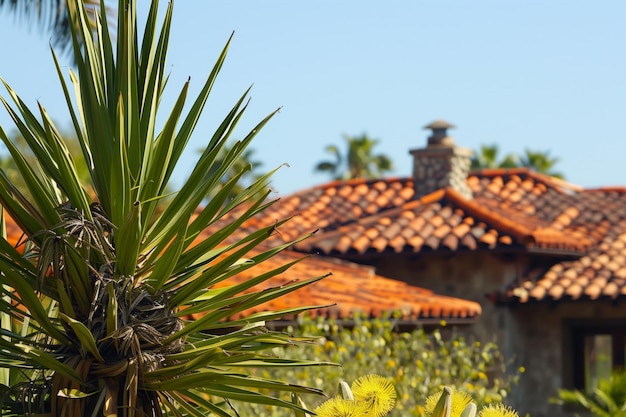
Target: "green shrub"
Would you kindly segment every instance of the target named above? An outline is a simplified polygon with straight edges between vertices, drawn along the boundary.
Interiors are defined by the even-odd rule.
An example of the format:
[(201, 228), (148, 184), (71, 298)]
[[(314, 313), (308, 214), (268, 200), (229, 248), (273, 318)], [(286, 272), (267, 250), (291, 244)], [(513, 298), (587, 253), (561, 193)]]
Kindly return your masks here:
[[(377, 374), (391, 379), (397, 391), (398, 401), (390, 416), (424, 416), (424, 400), (429, 396), (441, 392), (443, 385), (468, 393), (479, 407), (488, 404), (503, 401), (518, 379), (522, 369), (507, 373), (507, 364), (496, 344), (492, 342), (484, 343), (470, 340), (445, 327), (429, 333), (421, 329), (397, 332), (393, 318), (369, 319), (357, 317), (347, 327), (337, 320), (301, 318), (297, 325), (284, 330), (294, 336), (316, 336), (314, 349), (298, 346), (274, 351), (278, 357), (307, 358), (317, 361), (328, 361), (338, 363), (343, 367), (312, 367), (280, 370), (278, 375), (273, 371), (264, 372), (263, 376), (279, 377), (292, 383), (321, 388), (332, 391), (341, 380), (353, 381), (365, 374)], [(247, 413), (241, 408), (241, 415), (289, 416), (288, 410), (255, 409)], [(320, 403), (320, 398), (304, 398), (305, 403), (312, 409)]]
[(597, 387), (590, 392), (585, 392), (578, 390), (566, 390), (564, 389), (559, 391), (559, 398), (555, 399), (555, 402), (563, 404), (570, 404), (578, 406), (590, 412), (592, 416), (605, 417), (626, 417), (626, 370), (619, 369), (613, 372), (609, 378), (605, 379), (600, 379)]

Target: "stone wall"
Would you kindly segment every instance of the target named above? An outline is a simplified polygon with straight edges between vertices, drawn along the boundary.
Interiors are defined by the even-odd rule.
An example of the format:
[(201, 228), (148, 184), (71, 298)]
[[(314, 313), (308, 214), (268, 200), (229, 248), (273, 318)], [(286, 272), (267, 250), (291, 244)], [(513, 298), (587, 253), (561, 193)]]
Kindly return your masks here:
[(541, 303), (522, 304), (511, 307), (497, 307), (487, 300), (485, 295), (495, 290), (500, 290), (520, 276), (532, 259), (527, 255), (503, 256), (487, 253), (458, 253), (453, 256), (433, 255), (411, 259), (404, 257), (391, 257), (374, 262), (378, 274), (402, 280), (409, 283), (431, 289), (436, 293), (478, 301), (484, 310), (477, 323), (460, 330), (482, 341), (495, 341), (511, 364), (513, 370), (523, 366), (525, 371), (507, 403), (515, 407), (523, 417), (527, 412), (533, 417), (574, 417), (576, 413), (555, 404), (551, 404), (549, 400), (557, 395), (559, 388), (568, 387), (569, 371), (572, 359), (571, 349), (564, 334), (564, 321), (578, 319), (626, 319), (626, 304), (615, 305), (608, 301)]
[(584, 414), (557, 404), (550, 404), (548, 399), (556, 397), (560, 388), (571, 388), (572, 348), (565, 331), (565, 323), (575, 321), (592, 319), (600, 322), (612, 320), (626, 320), (626, 303), (615, 304), (609, 300), (563, 302), (554, 304), (538, 303), (516, 306), (510, 309), (510, 329), (507, 333), (506, 351), (510, 355), (514, 354), (525, 367), (527, 371), (523, 377), (522, 382), (513, 392), (512, 401), (520, 411), (531, 413), (531, 417), (571, 417)]
[(483, 314), (477, 323), (471, 326), (473, 334), (481, 340), (494, 340), (500, 344), (504, 342), (505, 320), (508, 313), (506, 309), (497, 307), (487, 300), (486, 294), (502, 289), (506, 285), (514, 280), (523, 271), (528, 260), (526, 257), (503, 257), (487, 253), (458, 253), (453, 256), (437, 255), (428, 255), (411, 259), (401, 256), (384, 258), (375, 262), (376, 273), (380, 275), (401, 280), (414, 285), (430, 289), (439, 294), (467, 299), (481, 303)]

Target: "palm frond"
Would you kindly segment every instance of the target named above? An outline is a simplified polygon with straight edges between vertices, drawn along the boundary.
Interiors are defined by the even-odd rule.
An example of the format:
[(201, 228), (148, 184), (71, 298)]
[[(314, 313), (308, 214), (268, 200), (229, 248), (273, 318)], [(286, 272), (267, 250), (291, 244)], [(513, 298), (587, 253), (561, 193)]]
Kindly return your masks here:
[[(4, 9), (13, 14), (16, 18), (26, 22), (30, 22), (35, 21), (41, 30), (51, 34), (51, 43), (57, 47), (69, 52), (69, 46), (71, 42), (71, 34), (69, 18), (66, 9), (66, 0), (0, 0), (0, 9)], [(85, 7), (93, 13), (100, 5), (99, 0), (84, 0)], [(112, 9), (107, 11), (112, 13)]]

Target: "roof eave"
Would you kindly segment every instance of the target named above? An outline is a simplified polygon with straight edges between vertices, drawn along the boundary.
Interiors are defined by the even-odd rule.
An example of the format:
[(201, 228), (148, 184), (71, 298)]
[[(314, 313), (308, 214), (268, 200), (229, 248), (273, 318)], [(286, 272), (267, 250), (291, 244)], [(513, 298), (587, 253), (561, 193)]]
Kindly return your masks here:
[(355, 253), (341, 253), (337, 252), (327, 253), (322, 253), (318, 248), (312, 248), (310, 252), (294, 249), (302, 254), (313, 253), (322, 257), (326, 257), (337, 258), (350, 261), (358, 261), (362, 262), (370, 260), (370, 261), (391, 256), (399, 256), (408, 257), (415, 259), (424, 256), (438, 255), (443, 256), (448, 256), (463, 253), (487, 253), (501, 255), (529, 254), (553, 257), (563, 260), (577, 259), (587, 254), (587, 251), (581, 251), (569, 249), (544, 247), (518, 247), (511, 247), (481, 248), (473, 249), (461, 249), (451, 250), (447, 248), (415, 251), (404, 250), (399, 252), (392, 251)]
[[(480, 318), (479, 314), (478, 316), (468, 317), (436, 317), (409, 319), (390, 319), (394, 325), (402, 329), (435, 328), (441, 328), (449, 326), (465, 326), (475, 324)], [(273, 329), (283, 329), (287, 327), (299, 325), (298, 320), (280, 320), (268, 322), (266, 323), (266, 327)], [(354, 327), (357, 323), (354, 319), (347, 319), (336, 318), (336, 322), (344, 327)], [(376, 319), (371, 317), (370, 317), (366, 319)]]

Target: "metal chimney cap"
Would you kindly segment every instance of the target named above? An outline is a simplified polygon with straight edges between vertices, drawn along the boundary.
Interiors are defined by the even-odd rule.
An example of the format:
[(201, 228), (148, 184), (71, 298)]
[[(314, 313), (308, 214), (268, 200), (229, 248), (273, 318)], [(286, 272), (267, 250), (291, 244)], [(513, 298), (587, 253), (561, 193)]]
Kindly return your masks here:
[(423, 129), (428, 129), (435, 130), (456, 128), (456, 126), (442, 119), (438, 119), (423, 127), (425, 128)]
[(454, 147), (454, 139), (448, 135), (447, 129), (456, 127), (448, 122), (444, 120), (439, 119), (434, 121), (425, 127), (425, 129), (431, 129), (433, 134), (428, 138), (427, 147)]

